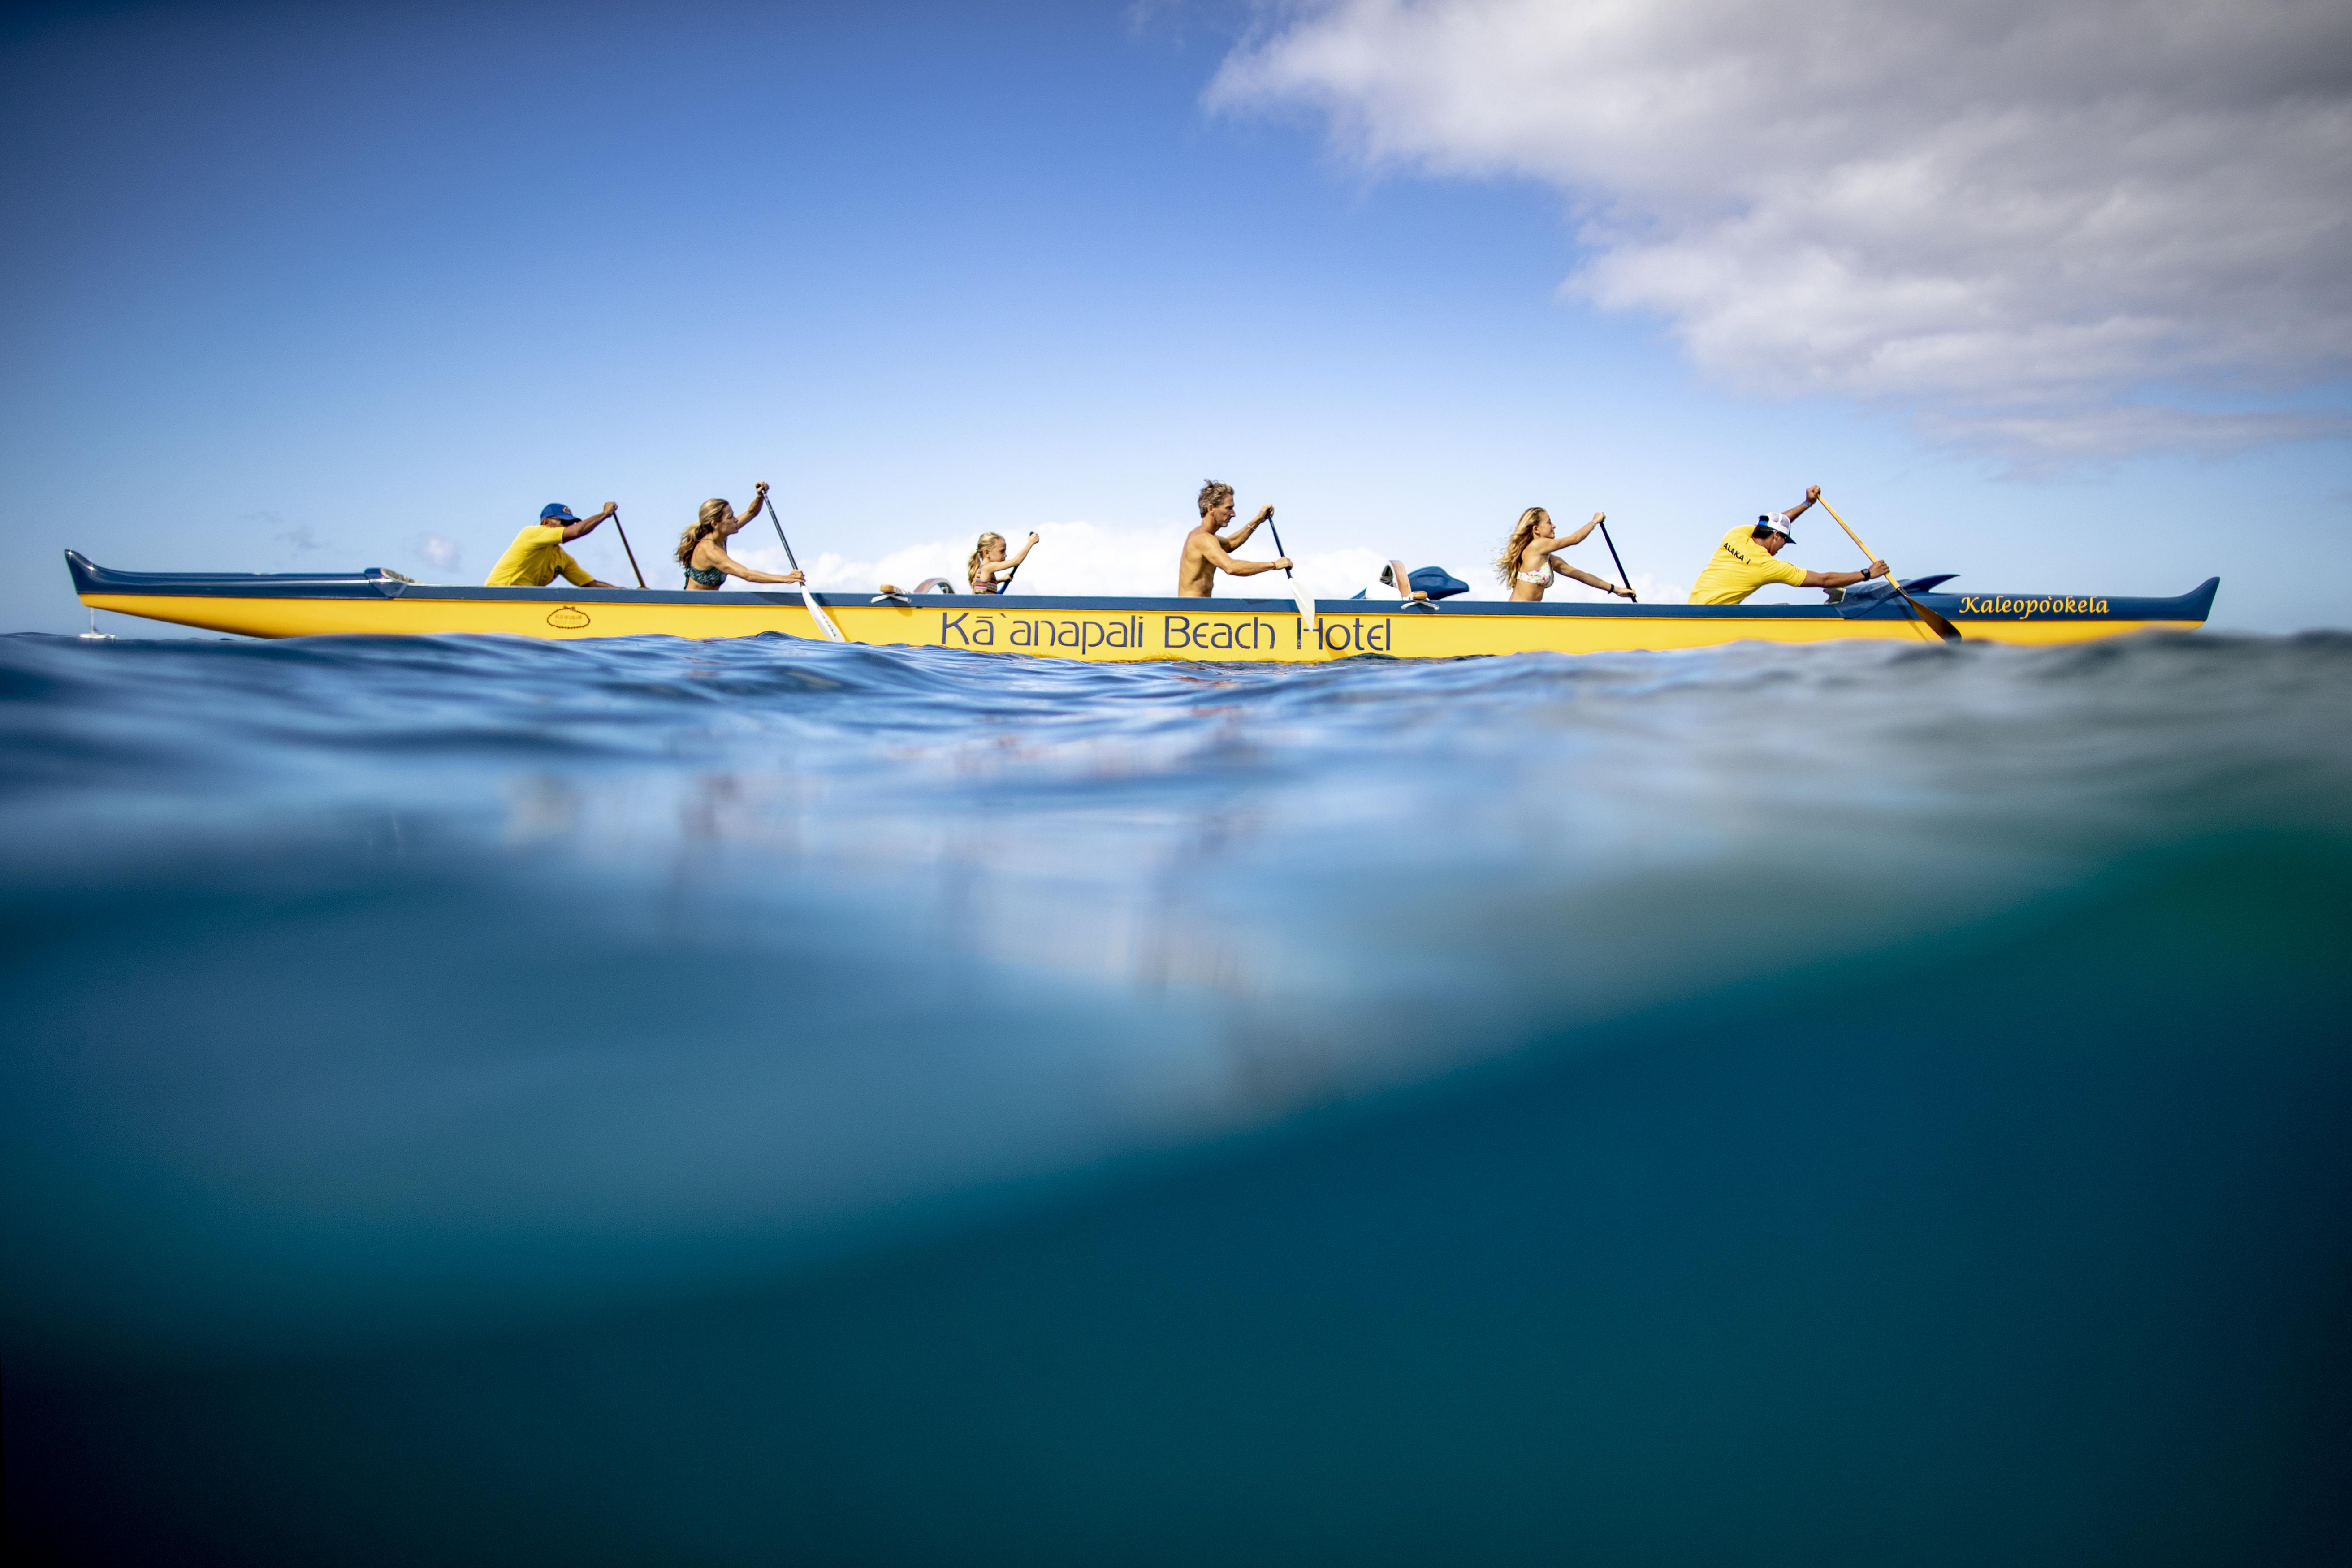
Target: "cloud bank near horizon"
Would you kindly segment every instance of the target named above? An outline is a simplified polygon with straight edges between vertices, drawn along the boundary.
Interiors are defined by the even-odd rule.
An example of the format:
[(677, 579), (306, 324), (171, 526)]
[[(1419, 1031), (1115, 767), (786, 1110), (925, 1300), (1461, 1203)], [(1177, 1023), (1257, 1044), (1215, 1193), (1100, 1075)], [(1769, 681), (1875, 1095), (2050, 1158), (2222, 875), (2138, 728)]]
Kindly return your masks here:
[(2179, 447), (2212, 452), (2352, 428), (2342, 414), (2278, 405), (2352, 374), (2352, 8), (2326, 0), (2003, 0), (1948, 8), (1851, 0), (1313, 0), (1288, 7), (1226, 58), (1204, 96), (1223, 113), (1304, 106), (1325, 116), (1334, 148), (1360, 167), (1446, 176), (1533, 178), (1567, 195), (1585, 258), (1564, 289), (1601, 307), (1661, 317), (1699, 365), (1748, 391), (1841, 394), (1907, 408), (1935, 435), (2032, 468)]

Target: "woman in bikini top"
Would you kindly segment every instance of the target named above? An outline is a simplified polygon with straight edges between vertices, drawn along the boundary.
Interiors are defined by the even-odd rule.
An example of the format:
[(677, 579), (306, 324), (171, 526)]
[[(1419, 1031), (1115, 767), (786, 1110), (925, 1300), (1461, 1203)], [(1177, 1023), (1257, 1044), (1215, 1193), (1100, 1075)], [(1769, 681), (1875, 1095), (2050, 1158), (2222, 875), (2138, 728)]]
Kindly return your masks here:
[(1582, 542), (1605, 518), (1598, 511), (1587, 524), (1568, 538), (1557, 538), (1549, 513), (1538, 506), (1523, 510), (1496, 563), (1497, 574), (1513, 602), (1539, 602), (1554, 581), (1556, 573), (1618, 596), (1633, 597), (1630, 590), (1587, 574), (1556, 558), (1553, 552)]
[(767, 501), (769, 484), (761, 480), (756, 487), (755, 499), (744, 513), (738, 515), (725, 499), (711, 499), (700, 506), (697, 521), (681, 535), (675, 555), (686, 573), (685, 589), (716, 591), (730, 574), (751, 583), (793, 584), (803, 583), (803, 574), (796, 570), (780, 575), (761, 572), (735, 561), (725, 550), (724, 542), (758, 516)]
[(1006, 540), (1001, 535), (992, 531), (981, 534), (968, 563), (967, 580), (972, 594), (997, 594), (1003, 591), (1003, 582), (1016, 571), (1038, 542), (1038, 535), (1033, 531), (1029, 534), (1020, 553), (1006, 560)]

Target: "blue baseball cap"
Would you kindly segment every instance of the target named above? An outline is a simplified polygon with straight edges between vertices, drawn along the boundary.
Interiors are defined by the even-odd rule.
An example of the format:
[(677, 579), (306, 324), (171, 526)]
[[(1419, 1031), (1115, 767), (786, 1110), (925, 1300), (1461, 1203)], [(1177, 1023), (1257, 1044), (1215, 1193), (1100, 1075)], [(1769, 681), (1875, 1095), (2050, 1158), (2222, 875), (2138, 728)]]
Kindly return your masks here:
[(564, 503), (551, 503), (543, 508), (540, 515), (542, 521), (552, 520), (560, 520), (567, 521), (579, 521)]

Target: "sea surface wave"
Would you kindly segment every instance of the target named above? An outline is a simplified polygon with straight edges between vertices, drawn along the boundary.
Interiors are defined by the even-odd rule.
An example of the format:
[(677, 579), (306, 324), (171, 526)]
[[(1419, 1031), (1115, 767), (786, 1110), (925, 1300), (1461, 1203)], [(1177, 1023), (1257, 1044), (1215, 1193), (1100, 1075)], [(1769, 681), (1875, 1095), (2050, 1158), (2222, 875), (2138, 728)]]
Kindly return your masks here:
[[(2147, 1125), (2070, 1134), (2084, 1092), (2236, 1105), (2198, 1073), (2250, 1070), (2200, 1009), (2223, 994), (2281, 1066), (2217, 1146), (2297, 1150), (2300, 1203), (2265, 1259), (2291, 1316), (2338, 1302), (2347, 1163), (2298, 1118), (2344, 1110), (2341, 895), (2314, 896), (2352, 863), (2352, 636), (2151, 637), (2065, 648), (1742, 646), (1688, 654), (1256, 666), (1107, 666), (790, 641), (553, 643), (452, 637), (249, 643), (0, 637), (1, 1161), (7, 1194), (0, 1326), (24, 1409), (99, 1409), (88, 1390), (440, 1356), (767, 1291), (791, 1294), (965, 1247), (1090, 1205), (1104, 1215), (1232, 1163), (1338, 1147), (1390, 1173), (1360, 1129), (1466, 1116), (1475, 1150), (1544, 1094), (1588, 1110), (1617, 1092), (1583, 1075), (1651, 1071), (1685, 1087), (1647, 1107), (1717, 1105), (1722, 1077), (1810, 1061), (1827, 1091), (1773, 1104), (1779, 1133), (1835, 1164), (1926, 1102), (1871, 1076), (1932, 1034), (1943, 1072), (1990, 1046), (2026, 1051), (1993, 1101), (2050, 1168), (2163, 1163)], [(1013, 1483), (962, 1449), (923, 1525), (874, 1473), (787, 1531), (761, 1503), (711, 1502), (677, 1560), (755, 1560), (788, 1539), (824, 1560), (1181, 1560), (1244, 1539), (1359, 1562), (1430, 1543), (1362, 1471), (1336, 1464), (1290, 1513), (1261, 1496), (1139, 1547), (1159, 1495), (1129, 1473), (1043, 1536), (977, 1500)], [(1878, 1524), (1767, 1509), (1720, 1538), (1630, 1504), (1621, 1476), (1577, 1527), (1644, 1562), (1769, 1538), (1802, 1561), (1897, 1552), (1939, 1503), (1893, 1503)], [(686, 1539), (659, 1506), (610, 1501), (585, 1525), (411, 1521), (406, 1547), (438, 1557), (544, 1527), (581, 1561)], [(1776, 1215), (1811, 1262), (1750, 1285), (1772, 1301), (1858, 1263), (1879, 1231), (1823, 1215), (1823, 1188)], [(1464, 1508), (1536, 1521), (1467, 1554), (1562, 1540), (1558, 1498), (1502, 1463), (1438, 1489)], [(1459, 1198), (1464, 1213), (1629, 1190), (1531, 1132), (1534, 1165)], [(1746, 1182), (1680, 1111), (1640, 1148), (1696, 1181)], [(2011, 1531), (1948, 1537), (1955, 1557), (2105, 1536), (2039, 1503)], [(198, 1542), (285, 1502), (251, 1477), (172, 1517)], [(2196, 1540), (2317, 1541), (2343, 1514), (2282, 1507)], [(2020, 1214), (2011, 1173), (1969, 1184), (1938, 1226), (1999, 1229)], [(371, 1557), (321, 1513), (279, 1542), (291, 1561)], [(2201, 1190), (2132, 1198), (2138, 1225), (2177, 1200), (2227, 1226), (2261, 1195)], [(250, 1429), (256, 1450), (341, 1428), (296, 1400)], [(1411, 1372), (1467, 1352), (1442, 1322), (1382, 1352)], [(1171, 1427), (1136, 1458), (1216, 1491)], [(1062, 1259), (1036, 1277), (1040, 1321), (1083, 1298)], [(1362, 1289), (1365, 1310), (1418, 1311), (1414, 1273)], [(1087, 1446), (1029, 1433), (1028, 1484)], [(1667, 1226), (1617, 1261), (1637, 1271), (1697, 1234)], [(146, 1401), (100, 1435), (177, 1433)], [(1843, 1427), (1791, 1441), (1850, 1458), (1864, 1437)], [(1239, 1290), (1254, 1265), (1220, 1253), (1201, 1268)], [(2085, 1394), (2054, 1419), (2112, 1433)], [(1346, 1440), (1281, 1401), (1307, 1445)], [(1282, 1255), (1309, 1281), (1318, 1231)], [(1882, 1387), (1853, 1366), (1830, 1367), (1834, 1388)]]

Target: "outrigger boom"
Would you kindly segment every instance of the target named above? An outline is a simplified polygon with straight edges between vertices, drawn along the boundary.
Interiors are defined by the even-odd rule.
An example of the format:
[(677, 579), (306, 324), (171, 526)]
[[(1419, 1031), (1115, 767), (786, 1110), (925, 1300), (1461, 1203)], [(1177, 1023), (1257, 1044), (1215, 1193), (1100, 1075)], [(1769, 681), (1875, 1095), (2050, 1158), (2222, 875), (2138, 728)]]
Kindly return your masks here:
[[(244, 636), (499, 634), (559, 639), (653, 636), (718, 639), (771, 633), (821, 639), (810, 604), (823, 606), (849, 644), (947, 647), (1103, 661), (1189, 660), (1315, 662), (1362, 655), (1431, 658), (1540, 651), (1580, 653), (1685, 649), (1746, 640), (1811, 642), (1859, 638), (1937, 643), (1937, 637), (1896, 594), (1852, 594), (1840, 605), (1702, 605), (1612, 603), (1317, 601), (1311, 629), (1293, 599), (824, 595), (604, 589), (425, 585), (380, 568), (348, 574), (173, 574), (115, 572), (66, 551), (77, 595), (88, 607)], [(2051, 646), (2149, 630), (2193, 631), (2206, 622), (2220, 580), (2216, 577), (2175, 598), (1912, 592), (1912, 598), (1951, 621), (1964, 640)]]

